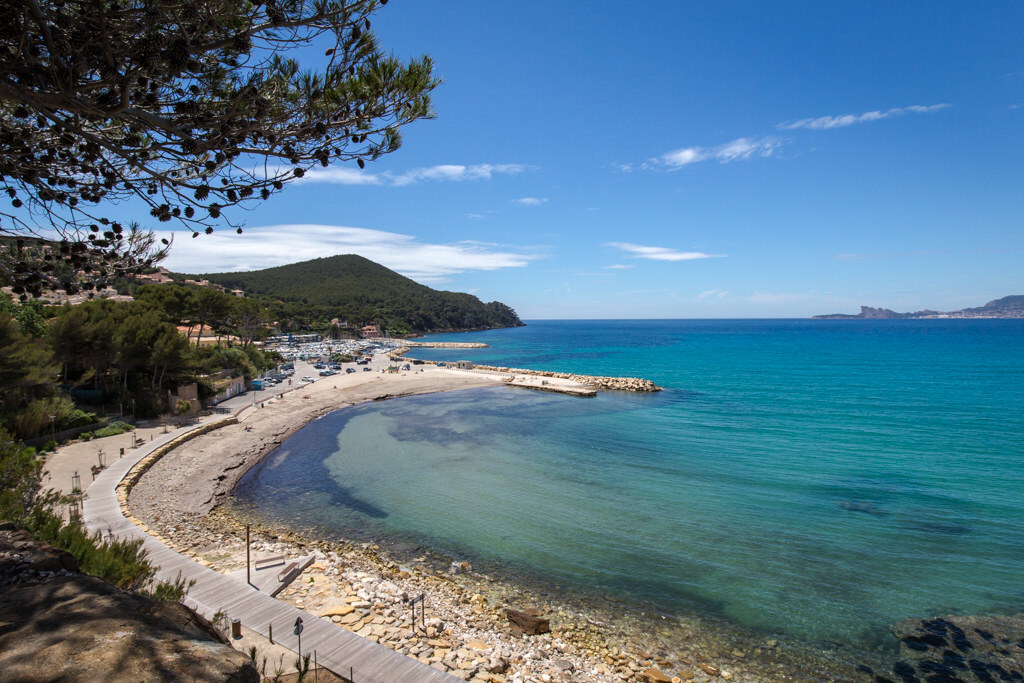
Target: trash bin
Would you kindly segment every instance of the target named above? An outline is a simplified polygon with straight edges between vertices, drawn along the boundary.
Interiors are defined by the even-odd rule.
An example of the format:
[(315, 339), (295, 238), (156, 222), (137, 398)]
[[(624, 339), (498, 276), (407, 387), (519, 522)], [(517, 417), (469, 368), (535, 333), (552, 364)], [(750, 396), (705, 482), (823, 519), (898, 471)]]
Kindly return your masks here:
[(233, 618), (231, 624), (231, 632), (232, 638), (238, 639), (241, 638), (241, 624), (239, 618)]

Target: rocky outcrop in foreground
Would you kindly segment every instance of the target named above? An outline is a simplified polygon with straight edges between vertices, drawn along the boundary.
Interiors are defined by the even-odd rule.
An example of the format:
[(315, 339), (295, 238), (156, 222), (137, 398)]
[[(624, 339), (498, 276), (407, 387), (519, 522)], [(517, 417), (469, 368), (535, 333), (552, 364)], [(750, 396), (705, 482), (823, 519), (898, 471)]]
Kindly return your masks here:
[[(928, 619), (909, 619), (894, 625), (891, 630), (900, 641), (900, 657), (889, 672), (876, 676), (875, 681), (882, 683), (889, 681), (923, 681), (977, 683), (1024, 680), (1024, 619), (1018, 617), (947, 616)], [(874, 673), (865, 666), (865, 673)]]
[(206, 621), (181, 604), (155, 601), (120, 589), (100, 579), (80, 573), (72, 555), (33, 540), (30, 535), (7, 522), (0, 525), (0, 669), (3, 681), (33, 682), (40, 681), (142, 681), (175, 680), (259, 683), (259, 675), (247, 656), (226, 645)]

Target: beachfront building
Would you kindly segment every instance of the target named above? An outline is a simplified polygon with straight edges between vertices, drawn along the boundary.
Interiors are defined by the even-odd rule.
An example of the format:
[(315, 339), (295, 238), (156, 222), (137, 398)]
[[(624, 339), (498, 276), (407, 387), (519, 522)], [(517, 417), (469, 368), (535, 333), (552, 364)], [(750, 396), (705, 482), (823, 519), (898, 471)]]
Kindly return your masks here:
[(379, 325), (373, 324), (362, 326), (360, 334), (362, 338), (380, 338), (382, 335)]
[(466, 360), (460, 360), (455, 363), (456, 369), (465, 370), (471, 370), (475, 368), (473, 362)]
[(198, 396), (198, 386), (195, 382), (186, 384), (179, 385), (175, 391), (168, 390), (168, 404), (176, 414), (197, 413), (202, 408)]

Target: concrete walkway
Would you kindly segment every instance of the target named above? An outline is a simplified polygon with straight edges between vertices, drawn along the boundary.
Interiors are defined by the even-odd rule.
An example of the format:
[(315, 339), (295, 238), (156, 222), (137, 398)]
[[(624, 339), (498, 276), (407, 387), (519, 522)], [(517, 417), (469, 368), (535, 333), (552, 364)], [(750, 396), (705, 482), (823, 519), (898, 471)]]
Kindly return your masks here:
[[(157, 436), (107, 466), (87, 488), (83, 518), (88, 530), (123, 539), (141, 539), (151, 562), (158, 567), (157, 579), (174, 582), (178, 577), (196, 581), (183, 602), (209, 619), (218, 611), (267, 638), (273, 633), (273, 641), (298, 653), (309, 654), (315, 652), (319, 665), (359, 683), (448, 683), (459, 679), (382, 646), (308, 613), (276, 600), (242, 582), (203, 566), (163, 545), (123, 516), (116, 494), (117, 485), (141, 459), (163, 445), (201, 425), (194, 425)], [(295, 635), (295, 624), (301, 618), (301, 632)], [(216, 415), (205, 423), (226, 418)]]

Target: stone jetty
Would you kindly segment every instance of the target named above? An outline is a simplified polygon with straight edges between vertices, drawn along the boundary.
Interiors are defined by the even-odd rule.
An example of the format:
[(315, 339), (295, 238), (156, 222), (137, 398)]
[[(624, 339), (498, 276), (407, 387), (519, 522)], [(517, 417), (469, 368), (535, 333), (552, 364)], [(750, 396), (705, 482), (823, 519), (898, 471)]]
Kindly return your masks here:
[[(474, 364), (472, 369), (514, 376), (528, 376), (567, 380), (587, 388), (591, 387), (595, 390), (627, 391), (645, 393), (661, 391), (662, 387), (647, 379), (631, 377), (592, 376), (572, 373), (492, 366)], [(451, 343), (447, 342), (425, 343), (407, 342), (406, 345), (392, 352), (391, 359), (396, 362), (411, 362), (415, 360), (404, 355), (411, 350), (410, 346), (442, 348), (485, 348), (487, 344), (473, 343)], [(537, 387), (524, 383), (517, 383), (513, 376), (509, 381), (514, 384), (531, 388), (544, 388), (548, 390), (583, 395), (593, 395), (590, 391), (569, 390), (564, 387)], [(435, 365), (440, 362), (449, 363), (448, 361), (418, 361), (427, 364)]]
[(404, 341), (404, 347), (396, 352), (400, 354), (413, 347), (428, 348), (472, 349), (483, 348), (488, 348), (488, 344), (482, 343), (458, 342), (428, 342)]
[(516, 375), (528, 375), (569, 380), (577, 383), (595, 387), (602, 390), (608, 390), (642, 392), (657, 392), (663, 389), (648, 379), (625, 377), (613, 377), (593, 376), (570, 373), (566, 373), (515, 368), (474, 365), (476, 369)]

